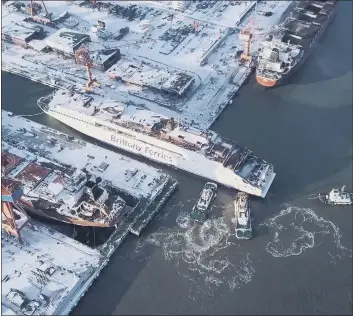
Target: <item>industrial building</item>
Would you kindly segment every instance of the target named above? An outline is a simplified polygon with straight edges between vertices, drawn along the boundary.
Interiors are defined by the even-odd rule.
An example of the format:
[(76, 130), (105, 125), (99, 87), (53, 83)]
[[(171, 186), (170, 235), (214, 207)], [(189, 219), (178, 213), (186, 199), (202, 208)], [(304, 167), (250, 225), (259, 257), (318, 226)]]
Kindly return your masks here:
[(18, 45), (25, 46), (33, 39), (42, 39), (45, 35), (43, 27), (36, 25), (23, 21), (13, 21), (13, 22), (3, 26), (2, 29), (2, 40), (10, 42)]
[(90, 35), (75, 31), (66, 28), (62, 28), (53, 34), (48, 37), (45, 42), (48, 47), (57, 52), (65, 55), (72, 56), (74, 55), (76, 51), (82, 44), (87, 43), (91, 41)]
[(195, 81), (194, 77), (188, 74), (178, 71), (174, 69), (158, 68), (143, 62), (138, 64), (125, 59), (122, 59), (107, 71), (108, 76), (112, 79), (122, 80), (122, 81), (133, 84), (151, 88), (180, 96), (183, 96), (188, 89)]

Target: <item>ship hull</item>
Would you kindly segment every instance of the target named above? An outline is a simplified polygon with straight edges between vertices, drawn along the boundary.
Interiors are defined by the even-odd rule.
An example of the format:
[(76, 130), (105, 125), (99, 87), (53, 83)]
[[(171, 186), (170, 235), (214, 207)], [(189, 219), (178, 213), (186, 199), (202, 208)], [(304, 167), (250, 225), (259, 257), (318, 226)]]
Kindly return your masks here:
[(317, 43), (321, 37), (325, 32), (328, 26), (332, 20), (334, 16), (336, 11), (334, 10), (327, 19), (325, 23), (324, 23), (309, 47), (304, 47), (304, 54), (295, 66), (287, 73), (276, 80), (276, 79), (271, 78), (261, 75), (256, 70), (256, 79), (259, 84), (264, 87), (269, 88), (277, 87), (288, 83), (289, 80), (304, 64), (315, 48)]
[(41, 217), (46, 219), (69, 224), (78, 226), (91, 227), (103, 227), (107, 228), (112, 226), (102, 223), (98, 223), (87, 221), (74, 219), (66, 216), (61, 215), (55, 212), (51, 212), (54, 214), (49, 214), (49, 211), (46, 211), (46, 212), (34, 207), (31, 202), (21, 200), (21, 205), (25, 211), (29, 216), (33, 215)]
[(272, 79), (268, 78), (265, 77), (260, 75), (256, 75), (256, 81), (262, 86), (269, 88), (277, 86), (277, 80)]
[[(156, 145), (152, 144), (148, 136), (140, 133), (136, 133), (132, 136), (128, 137), (120, 133), (108, 131), (93, 124), (89, 124), (62, 114), (56, 111), (42, 109), (49, 115), (55, 118), (65, 124), (82, 133), (118, 148), (169, 166), (194, 174), (207, 180), (210, 180), (231, 188), (239, 190), (255, 196), (265, 197), (273, 181), (276, 174), (273, 172), (268, 175), (266, 183), (262, 189), (245, 182), (242, 178), (229, 169), (224, 167), (222, 163), (210, 160), (201, 154), (189, 151), (182, 151), (184, 148), (178, 148), (178, 152), (174, 149), (169, 149)], [(131, 134), (133, 132), (127, 131)]]

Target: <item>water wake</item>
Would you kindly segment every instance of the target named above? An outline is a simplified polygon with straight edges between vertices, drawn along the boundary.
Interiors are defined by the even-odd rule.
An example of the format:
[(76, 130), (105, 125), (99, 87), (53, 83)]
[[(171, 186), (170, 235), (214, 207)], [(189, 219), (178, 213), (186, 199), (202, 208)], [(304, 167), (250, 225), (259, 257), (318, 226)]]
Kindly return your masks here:
[(341, 240), (342, 236), (338, 227), (332, 222), (319, 217), (312, 209), (306, 208), (300, 208), (292, 206), (288, 206), (287, 208), (282, 210), (279, 214), (259, 225), (264, 226), (269, 228), (273, 235), (272, 240), (266, 245), (266, 251), (274, 257), (283, 257), (298, 256), (308, 249), (317, 247), (329, 239), (333, 244), (332, 253), (327, 252), (333, 261), (347, 255), (352, 257), (352, 250), (348, 249), (341, 244)]
[[(189, 217), (189, 213), (181, 212), (176, 219), (177, 228), (167, 229), (162, 229), (140, 240), (137, 250), (147, 244), (153, 245), (161, 248), (163, 252), (165, 259), (175, 264), (178, 268), (178, 274), (187, 278), (204, 294), (213, 295), (214, 287), (225, 286), (232, 290), (239, 288), (241, 285), (250, 282), (255, 272), (249, 254), (241, 251), (241, 245), (233, 243), (234, 235), (227, 220), (223, 217), (208, 220), (201, 224), (197, 224), (191, 221)], [(236, 260), (231, 261), (228, 257), (228, 253), (234, 254), (236, 250)], [(200, 287), (196, 281), (202, 279), (204, 286)], [(196, 288), (190, 289), (190, 293), (195, 294)], [(232, 247), (231, 253), (228, 248)]]

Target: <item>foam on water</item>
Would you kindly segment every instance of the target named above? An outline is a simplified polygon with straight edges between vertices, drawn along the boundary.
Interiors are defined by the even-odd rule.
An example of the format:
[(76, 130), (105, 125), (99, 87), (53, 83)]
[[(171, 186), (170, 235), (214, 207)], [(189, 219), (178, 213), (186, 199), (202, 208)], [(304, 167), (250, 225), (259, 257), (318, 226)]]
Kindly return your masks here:
[(266, 245), (266, 251), (274, 257), (280, 257), (282, 258), (299, 255), (308, 249), (320, 246), (322, 243), (333, 242), (332, 253), (327, 252), (332, 259), (342, 258), (345, 255), (352, 256), (352, 251), (341, 245), (341, 240), (342, 236), (338, 227), (332, 222), (319, 217), (312, 209), (306, 208), (300, 208), (292, 206), (288, 206), (287, 208), (282, 210), (279, 214), (259, 225), (268, 227), (273, 236), (271, 241)]
[[(197, 285), (196, 279), (202, 279), (204, 284), (201, 289), (198, 285), (200, 291), (204, 294), (213, 295), (214, 287), (225, 286), (232, 290), (238, 288), (243, 284), (250, 282), (255, 272), (249, 254), (243, 251), (239, 243), (233, 243), (236, 241), (235, 236), (225, 216), (223, 216), (213, 219), (209, 219), (200, 225), (190, 220), (189, 213), (180, 212), (176, 219), (176, 227), (170, 228), (162, 228), (158, 231), (147, 236), (139, 240), (137, 251), (146, 244), (154, 245), (161, 248), (166, 259), (174, 263), (178, 268), (178, 273), (191, 281), (191, 284)], [(228, 253), (235, 254), (236, 260), (231, 261), (228, 257)], [(193, 288), (189, 291), (194, 295), (197, 289)], [(228, 249), (232, 247), (231, 251)]]

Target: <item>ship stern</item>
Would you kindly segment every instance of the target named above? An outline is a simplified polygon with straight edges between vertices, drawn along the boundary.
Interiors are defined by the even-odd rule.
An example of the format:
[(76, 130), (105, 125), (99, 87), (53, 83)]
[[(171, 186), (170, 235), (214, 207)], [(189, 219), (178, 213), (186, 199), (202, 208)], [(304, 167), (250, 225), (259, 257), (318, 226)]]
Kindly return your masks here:
[(269, 175), (268, 173), (267, 180), (264, 185), (261, 192), (261, 197), (264, 198), (265, 198), (273, 182), (276, 175), (276, 173), (275, 172), (271, 172)]

